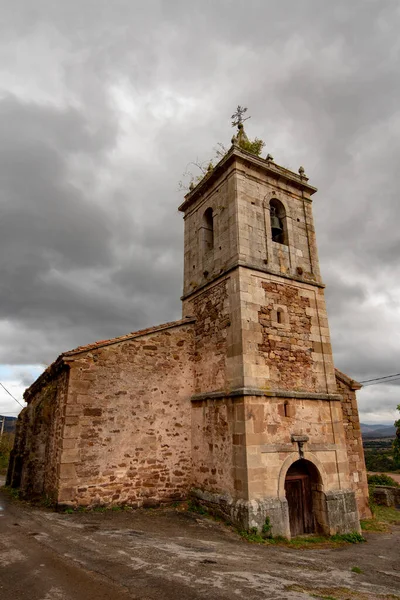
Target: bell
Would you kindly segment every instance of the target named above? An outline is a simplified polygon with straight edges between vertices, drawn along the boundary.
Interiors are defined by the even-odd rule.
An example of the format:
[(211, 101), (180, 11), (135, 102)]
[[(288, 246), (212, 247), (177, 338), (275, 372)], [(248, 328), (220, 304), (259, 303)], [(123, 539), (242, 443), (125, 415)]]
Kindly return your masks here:
[(282, 228), (280, 219), (275, 215), (274, 215), (272, 216), (271, 217), (271, 226), (273, 237), (277, 236), (282, 233)]

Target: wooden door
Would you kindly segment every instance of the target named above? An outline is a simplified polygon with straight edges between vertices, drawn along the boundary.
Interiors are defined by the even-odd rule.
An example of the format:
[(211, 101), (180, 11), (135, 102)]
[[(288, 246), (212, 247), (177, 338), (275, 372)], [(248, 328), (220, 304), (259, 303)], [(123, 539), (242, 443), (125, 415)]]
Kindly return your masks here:
[(286, 498), (288, 502), (290, 527), (291, 535), (295, 536), (313, 532), (314, 528), (313, 524), (312, 501), (311, 486), (310, 477), (306, 474), (300, 475), (287, 476), (285, 483)]

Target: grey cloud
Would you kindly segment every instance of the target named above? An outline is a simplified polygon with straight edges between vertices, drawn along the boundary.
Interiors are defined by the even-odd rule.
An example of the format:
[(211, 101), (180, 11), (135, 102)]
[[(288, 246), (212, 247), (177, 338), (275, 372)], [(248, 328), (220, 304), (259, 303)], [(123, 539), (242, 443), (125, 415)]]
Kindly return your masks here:
[[(0, 183), (1, 319), (8, 325), (0, 349), (3, 362), (48, 362), (63, 350), (100, 338), (111, 337), (145, 326), (179, 317), (182, 264), (182, 221), (176, 209), (183, 197), (176, 192), (178, 181), (191, 159), (207, 160), (219, 140), (228, 145), (231, 134), (229, 117), (238, 103), (248, 105), (252, 118), (247, 124), (249, 135), (262, 137), (278, 163), (297, 169), (301, 163), (320, 192), (315, 196), (314, 211), (337, 367), (361, 379), (399, 371), (400, 344), (394, 333), (399, 306), (399, 209), (397, 175), (399, 161), (399, 9), (396, 0), (359, 0), (322, 3), (318, 0), (243, 3), (206, 1), (201, 3), (151, 1), (145, 4), (120, 0), (108, 4), (87, 0), (65, 2), (17, 0), (11, 4), (2, 2), (3, 26), (0, 54), (8, 59), (16, 84), (3, 87), (0, 104)], [(18, 48), (33, 49), (37, 75), (30, 73), (32, 61), (16, 59)]]

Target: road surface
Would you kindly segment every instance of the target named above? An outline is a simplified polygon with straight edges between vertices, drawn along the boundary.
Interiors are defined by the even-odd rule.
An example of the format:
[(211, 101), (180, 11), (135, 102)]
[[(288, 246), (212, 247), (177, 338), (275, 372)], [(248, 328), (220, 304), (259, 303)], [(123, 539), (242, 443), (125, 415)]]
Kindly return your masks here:
[[(313, 598), (330, 597), (339, 600), (378, 600), (400, 598), (400, 527), (395, 527), (392, 533), (368, 535), (368, 543), (334, 548), (298, 550), (282, 546), (267, 546), (247, 543), (228, 527), (203, 517), (177, 509), (93, 512), (89, 513), (62, 514), (34, 508), (11, 500), (0, 489), (0, 600), (122, 600), (126, 599), (155, 600), (209, 600), (242, 598), (248, 600), (301, 600)], [(354, 573), (351, 567), (358, 567), (363, 573)]]

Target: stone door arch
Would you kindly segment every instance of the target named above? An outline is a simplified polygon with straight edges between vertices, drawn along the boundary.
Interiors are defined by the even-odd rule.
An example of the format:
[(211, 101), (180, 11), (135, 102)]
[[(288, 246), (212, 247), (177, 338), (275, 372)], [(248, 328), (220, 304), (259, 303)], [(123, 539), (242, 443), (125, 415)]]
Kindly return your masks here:
[(305, 459), (301, 459), (294, 462), (287, 471), (285, 479), (285, 494), (288, 505), (289, 515), (290, 533), (291, 537), (313, 533), (325, 533), (327, 530), (326, 503), (325, 494), (323, 493), (322, 478), (316, 466), (311, 462)]

